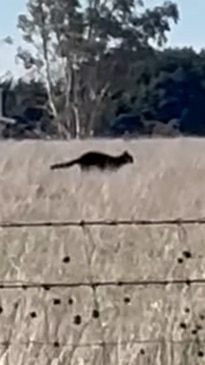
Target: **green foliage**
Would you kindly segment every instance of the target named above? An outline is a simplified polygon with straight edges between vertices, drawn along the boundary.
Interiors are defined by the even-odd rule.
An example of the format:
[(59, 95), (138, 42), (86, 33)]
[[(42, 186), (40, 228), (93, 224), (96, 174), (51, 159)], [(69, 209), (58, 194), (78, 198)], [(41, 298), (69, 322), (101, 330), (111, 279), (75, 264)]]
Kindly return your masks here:
[[(149, 57), (144, 57), (143, 64), (137, 58), (135, 62), (137, 70), (140, 68), (140, 73), (130, 79), (129, 85), (124, 87), (122, 92), (112, 101), (112, 107), (114, 110), (114, 115), (117, 117), (114, 123), (115, 127), (120, 123), (120, 130), (128, 131), (130, 127), (129, 123), (133, 123), (134, 115), (136, 119), (136, 134), (153, 134), (174, 135), (178, 134), (193, 135), (205, 135), (205, 108), (204, 104), (205, 96), (205, 54), (203, 50), (198, 54), (191, 49), (183, 48), (185, 49), (168, 49), (164, 51), (156, 51), (149, 55)], [(97, 131), (98, 135), (104, 133), (105, 119), (103, 115), (101, 126)], [(113, 115), (111, 119), (107, 118), (107, 131), (112, 130), (113, 122)], [(144, 129), (139, 128), (139, 118), (144, 125)], [(122, 117), (123, 113), (127, 115)], [(120, 114), (120, 122), (118, 117)]]

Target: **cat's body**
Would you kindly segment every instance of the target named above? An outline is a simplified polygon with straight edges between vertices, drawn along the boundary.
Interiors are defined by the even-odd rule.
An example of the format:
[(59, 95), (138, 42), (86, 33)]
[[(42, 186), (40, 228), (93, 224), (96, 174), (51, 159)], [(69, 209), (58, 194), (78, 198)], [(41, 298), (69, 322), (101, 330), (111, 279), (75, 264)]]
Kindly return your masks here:
[(116, 156), (112, 156), (104, 153), (91, 151), (93, 152), (88, 152), (82, 155), (78, 158), (67, 162), (58, 163), (50, 166), (51, 171), (52, 170), (57, 169), (68, 168), (76, 164), (79, 165), (80, 169), (84, 171), (84, 170), (88, 170), (92, 168), (96, 168), (100, 170), (116, 170), (120, 168), (122, 166), (128, 163), (133, 163), (134, 161), (133, 157), (126, 151), (125, 151), (120, 155)]

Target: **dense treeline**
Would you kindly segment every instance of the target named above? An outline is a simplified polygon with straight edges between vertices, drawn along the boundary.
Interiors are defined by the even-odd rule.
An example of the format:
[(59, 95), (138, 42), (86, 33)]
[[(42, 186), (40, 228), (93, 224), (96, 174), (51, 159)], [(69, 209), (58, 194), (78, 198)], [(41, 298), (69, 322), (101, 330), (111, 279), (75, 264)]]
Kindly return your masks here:
[[(117, 102), (116, 114), (127, 113), (134, 116), (130, 120), (131, 124), (138, 122), (138, 133), (159, 134), (174, 135), (178, 134), (203, 136), (205, 133), (205, 54), (204, 50), (197, 54), (191, 49), (183, 48), (185, 49), (168, 49), (162, 52), (155, 52), (153, 56), (144, 61), (140, 75), (133, 90), (126, 90), (126, 98), (124, 101), (123, 96)], [(126, 122), (126, 118), (119, 116), (122, 124)]]
[(28, 72), (37, 76), (38, 81), (26, 82), (20, 79), (15, 85), (8, 79), (4, 84), (4, 113), (15, 118), (18, 123), (14, 126), (4, 126), (2, 133), (4, 137), (53, 137), (58, 138), (100, 136), (121, 136), (125, 134), (140, 135), (204, 135), (205, 129), (205, 93), (205, 51), (198, 54), (191, 49), (166, 49), (162, 52), (150, 45), (165, 46), (167, 32), (171, 31), (171, 23), (177, 23), (179, 19), (178, 7), (170, 1), (150, 9), (146, 7), (146, 1), (138, 0), (114, 0), (110, 1), (74, 0), (27, 0), (27, 12), (19, 15), (17, 24), (25, 42), (29, 44), (30, 49), (17, 48), (17, 57), (23, 64)]
[[(201, 136), (205, 135), (205, 51), (198, 54), (191, 49), (168, 49), (161, 52), (153, 52), (151, 56), (145, 57), (140, 60), (136, 59), (137, 75), (121, 83), (121, 88), (111, 96), (107, 107), (102, 112), (93, 128), (93, 134), (100, 136), (120, 136), (126, 133), (130, 133), (136, 135), (163, 135), (174, 136), (179, 134), (186, 135), (196, 135)], [(18, 123), (12, 132), (14, 136), (21, 136), (22, 131), (27, 136), (35, 136), (37, 128), (41, 137), (49, 135), (58, 136), (59, 131), (56, 127), (52, 113), (48, 106), (48, 98), (46, 89), (43, 83), (32, 81), (28, 83), (21, 80), (14, 84), (10, 81), (5, 82), (3, 86), (5, 91), (4, 98), (5, 115), (18, 117)], [(58, 92), (58, 85), (56, 85), (56, 95)], [(4, 136), (9, 135), (7, 126), (7, 131)]]

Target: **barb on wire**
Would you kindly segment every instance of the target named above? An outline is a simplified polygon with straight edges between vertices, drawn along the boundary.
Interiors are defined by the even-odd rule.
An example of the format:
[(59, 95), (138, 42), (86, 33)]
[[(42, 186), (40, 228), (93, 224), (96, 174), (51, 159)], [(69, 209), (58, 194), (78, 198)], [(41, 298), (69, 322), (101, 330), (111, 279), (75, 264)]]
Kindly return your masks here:
[(51, 288), (69, 288), (88, 287), (92, 289), (98, 287), (106, 287), (111, 286), (115, 287), (126, 286), (156, 286), (179, 285), (185, 285), (189, 286), (194, 284), (205, 285), (205, 278), (195, 278), (191, 279), (187, 278), (188, 279), (159, 279), (141, 280), (117, 281), (108, 281), (76, 282), (27, 282), (15, 281), (17, 282), (11, 281), (0, 281), (0, 289), (25, 289), (23, 290), (30, 289), (41, 288), (47, 290)]
[(196, 224), (205, 225), (205, 218), (201, 218), (189, 218), (157, 219), (116, 219), (118, 220), (113, 219), (87, 220), (79, 220), (57, 221), (21, 221), (12, 221), (14, 222), (4, 221), (0, 222), (0, 228), (11, 228), (32, 227), (72, 227), (95, 226), (127, 226), (131, 225), (142, 226), (146, 226), (157, 225), (155, 226), (164, 225), (191, 225)]

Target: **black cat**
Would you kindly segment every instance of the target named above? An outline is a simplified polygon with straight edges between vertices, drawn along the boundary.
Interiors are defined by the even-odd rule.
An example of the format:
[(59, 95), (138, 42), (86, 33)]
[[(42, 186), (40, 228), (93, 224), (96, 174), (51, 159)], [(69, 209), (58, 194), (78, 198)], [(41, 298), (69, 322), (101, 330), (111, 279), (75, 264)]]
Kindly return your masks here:
[(80, 169), (83, 170), (88, 170), (92, 168), (96, 168), (100, 170), (104, 170), (107, 169), (112, 170), (116, 170), (122, 166), (129, 163), (133, 163), (134, 161), (133, 157), (126, 151), (125, 151), (121, 154), (117, 156), (112, 156), (104, 153), (98, 152), (93, 152), (95, 151), (91, 152), (88, 152), (82, 155), (78, 158), (70, 161), (68, 162), (64, 162), (51, 165), (50, 168), (51, 170), (64, 168), (68, 168), (76, 164), (79, 165)]

